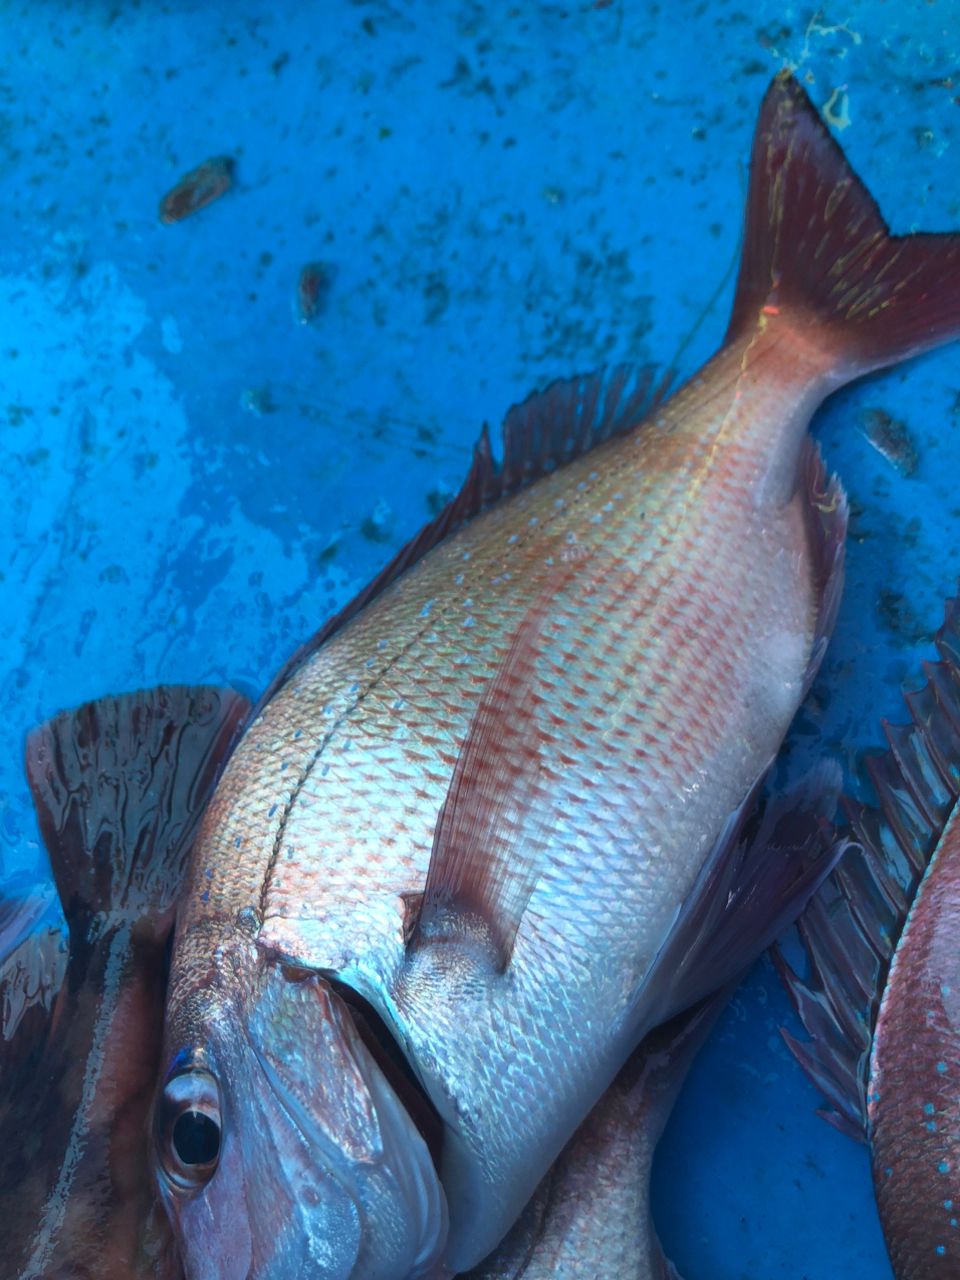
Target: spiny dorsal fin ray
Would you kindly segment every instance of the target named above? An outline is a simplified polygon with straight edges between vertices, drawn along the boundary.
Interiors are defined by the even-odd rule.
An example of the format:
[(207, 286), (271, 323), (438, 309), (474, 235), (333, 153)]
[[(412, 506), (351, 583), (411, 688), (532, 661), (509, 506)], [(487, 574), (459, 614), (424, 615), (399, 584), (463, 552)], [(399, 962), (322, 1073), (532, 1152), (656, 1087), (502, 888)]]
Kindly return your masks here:
[[(62, 986), (67, 966), (67, 951), (58, 899), (53, 885), (49, 883), (38, 887), (32, 886), (21, 896), (11, 887), (0, 904), (0, 1077), (10, 1079), (5, 1064), (5, 1050), (18, 1032), (24, 1019), (28, 1019), (37, 1033), (46, 1022)], [(34, 1039), (31, 1031), (25, 1031), (25, 1038)]]
[(509, 410), (502, 427), (503, 459), (499, 466), (493, 457), (489, 430), (485, 425), (474, 448), (471, 466), (460, 489), (435, 518), (406, 543), (380, 573), (297, 650), (280, 670), (257, 705), (262, 707), (320, 647), (433, 548), (482, 511), (610, 439), (636, 427), (666, 396), (673, 378), (649, 366), (617, 365), (594, 373), (557, 380)]
[(832, 1109), (820, 1113), (845, 1132), (864, 1138), (867, 1124), (866, 1093), (869, 1047), (890, 965), (918, 887), (960, 795), (960, 607), (955, 599), (946, 605), (945, 621), (935, 640), (942, 661), (924, 664), (927, 686), (905, 697), (912, 721), (904, 726), (883, 726), (890, 749), (867, 762), (880, 807), (874, 808), (847, 800), (844, 804), (854, 844), (807, 909), (797, 928), (810, 967), (807, 977), (799, 977), (776, 946), (772, 955), (810, 1040), (801, 1044), (784, 1031), (785, 1039), (803, 1069), (824, 1093)]

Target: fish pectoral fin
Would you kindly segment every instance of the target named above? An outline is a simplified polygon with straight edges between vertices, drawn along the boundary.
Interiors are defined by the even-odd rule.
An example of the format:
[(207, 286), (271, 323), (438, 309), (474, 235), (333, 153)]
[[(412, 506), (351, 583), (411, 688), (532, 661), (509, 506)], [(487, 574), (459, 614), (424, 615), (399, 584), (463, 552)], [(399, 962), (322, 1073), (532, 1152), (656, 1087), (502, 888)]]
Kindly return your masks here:
[(840, 787), (840, 767), (821, 765), (790, 790), (760, 801), (765, 776), (761, 777), (727, 823), (639, 991), (635, 1008), (642, 1002), (646, 1024), (672, 1016), (739, 975), (793, 922), (844, 852), (848, 842), (837, 838), (827, 817), (835, 811)]
[(537, 714), (545, 698), (535, 671), (551, 596), (545, 592), (528, 610), (496, 675), (486, 683), (456, 762), (446, 798), (439, 814), (423, 896), (414, 919), (407, 924), (409, 954), (427, 947), (454, 947), (481, 965), (502, 972), (508, 965), (521, 920), (537, 881), (547, 848), (548, 834), (536, 815), (548, 809), (543, 792), (550, 785), (541, 754), (544, 734)]
[(168, 925), (192, 842), (206, 802), (249, 711), (249, 702), (231, 689), (170, 686), (114, 697), (105, 697), (54, 717), (29, 733), (26, 746), (26, 769), (39, 823), (68, 926), (87, 921), (96, 912), (133, 921), (150, 919)]

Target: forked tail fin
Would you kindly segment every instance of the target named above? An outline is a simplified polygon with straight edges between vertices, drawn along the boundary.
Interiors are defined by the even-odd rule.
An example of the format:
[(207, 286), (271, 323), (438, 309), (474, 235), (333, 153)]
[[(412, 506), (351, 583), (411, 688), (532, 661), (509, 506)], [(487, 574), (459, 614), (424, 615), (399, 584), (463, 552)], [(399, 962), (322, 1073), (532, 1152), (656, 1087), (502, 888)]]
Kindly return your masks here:
[(742, 259), (728, 339), (744, 336), (780, 314), (836, 353), (835, 376), (841, 381), (904, 359), (960, 336), (960, 234), (891, 235), (873, 198), (853, 170), (797, 80), (786, 70), (776, 77), (763, 100), (753, 146)]

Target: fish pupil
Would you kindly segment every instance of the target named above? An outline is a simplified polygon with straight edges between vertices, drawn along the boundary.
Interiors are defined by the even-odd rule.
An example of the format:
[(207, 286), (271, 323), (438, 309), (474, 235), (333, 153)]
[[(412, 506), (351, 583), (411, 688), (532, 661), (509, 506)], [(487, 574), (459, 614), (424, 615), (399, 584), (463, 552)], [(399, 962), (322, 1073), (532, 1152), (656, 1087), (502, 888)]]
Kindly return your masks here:
[(192, 1109), (183, 1112), (178, 1118), (173, 1129), (173, 1142), (176, 1153), (181, 1162), (186, 1165), (206, 1165), (216, 1160), (219, 1153), (220, 1143), (220, 1128), (212, 1119), (201, 1112)]

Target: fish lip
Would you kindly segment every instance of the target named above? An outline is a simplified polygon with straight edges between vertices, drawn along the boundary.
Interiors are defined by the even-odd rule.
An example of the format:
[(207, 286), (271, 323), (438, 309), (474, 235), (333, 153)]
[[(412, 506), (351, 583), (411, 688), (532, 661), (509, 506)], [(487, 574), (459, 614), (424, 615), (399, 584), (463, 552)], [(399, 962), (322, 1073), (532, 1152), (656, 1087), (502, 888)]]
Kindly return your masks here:
[[(341, 1005), (350, 1030), (340, 1036), (342, 1050), (349, 1054), (365, 1085), (378, 1128), (377, 1153), (372, 1157), (345, 1160), (343, 1150), (310, 1116), (306, 1109), (285, 1089), (277, 1068), (264, 1056), (248, 1035), (247, 1041), (276, 1106), (309, 1149), (318, 1153), (326, 1174), (354, 1204), (361, 1227), (361, 1240), (376, 1232), (359, 1181), (364, 1170), (378, 1164), (388, 1167), (394, 1181), (395, 1191), (417, 1231), (416, 1255), (405, 1273), (405, 1280), (438, 1280), (452, 1273), (444, 1269), (448, 1222), (446, 1195), (429, 1145), (379, 1060), (358, 1027), (348, 1000), (322, 975), (317, 975), (330, 986), (333, 997)], [(423, 1141), (424, 1157), (420, 1157), (409, 1141), (412, 1132)], [(355, 1266), (362, 1268), (365, 1262), (361, 1253)], [(353, 1270), (350, 1275), (359, 1277), (367, 1271)]]

